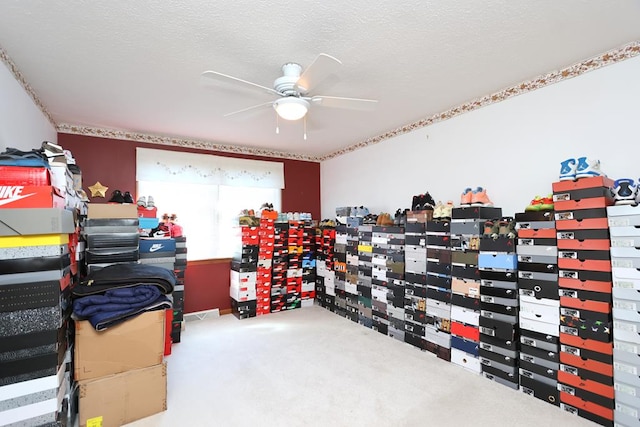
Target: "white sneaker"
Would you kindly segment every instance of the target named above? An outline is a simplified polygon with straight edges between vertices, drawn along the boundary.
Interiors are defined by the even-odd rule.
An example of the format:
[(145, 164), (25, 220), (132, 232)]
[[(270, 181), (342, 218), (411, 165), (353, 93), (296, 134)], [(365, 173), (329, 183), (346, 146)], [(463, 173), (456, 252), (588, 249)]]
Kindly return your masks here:
[(146, 207), (149, 208), (151, 208), (155, 207), (155, 204), (153, 196), (148, 196), (147, 201)]
[(600, 169), (600, 160), (590, 160), (586, 157), (581, 157), (577, 159), (576, 178), (582, 178), (602, 176), (606, 176)]

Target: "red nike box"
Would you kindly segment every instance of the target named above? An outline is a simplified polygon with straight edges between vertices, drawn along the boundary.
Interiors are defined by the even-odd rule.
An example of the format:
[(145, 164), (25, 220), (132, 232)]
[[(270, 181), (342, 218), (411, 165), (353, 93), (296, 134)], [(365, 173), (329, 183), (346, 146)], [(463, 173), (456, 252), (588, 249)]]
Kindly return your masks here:
[(0, 187), (0, 208), (56, 208), (65, 209), (65, 199), (58, 189), (51, 186), (36, 186), (4, 185)]
[(34, 186), (51, 186), (51, 181), (50, 173), (49, 169), (42, 167), (32, 167), (10, 166), (0, 166), (0, 185), (9, 186), (13, 185)]

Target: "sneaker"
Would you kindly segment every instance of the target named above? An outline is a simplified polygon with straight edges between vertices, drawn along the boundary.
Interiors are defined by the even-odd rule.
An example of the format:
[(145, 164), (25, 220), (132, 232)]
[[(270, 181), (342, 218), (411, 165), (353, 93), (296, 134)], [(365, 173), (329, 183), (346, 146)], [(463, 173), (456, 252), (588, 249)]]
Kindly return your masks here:
[(420, 210), (433, 210), (436, 204), (429, 192), (426, 192), (424, 196), (423, 195), (422, 209)]
[(513, 217), (502, 217), (498, 223), (498, 233), (494, 236), (492, 235), (495, 239), (498, 235), (507, 237), (511, 239), (515, 238), (516, 236), (515, 226), (515, 222)]
[(600, 160), (589, 160), (585, 157), (581, 157), (576, 160), (578, 160), (578, 164), (576, 170), (576, 179), (581, 178), (593, 177), (600, 176), (607, 176), (603, 174), (600, 168)]
[(414, 195), (412, 199), (412, 203), (411, 208), (412, 211), (418, 211), (420, 210), (423, 203), (422, 201), (423, 195)]
[(386, 226), (390, 226), (394, 225), (394, 222), (389, 213), (384, 213), (382, 216), (381, 224), (379, 225)]
[(401, 217), (401, 209), (397, 209), (397, 210), (394, 215), (394, 225), (400, 225)]
[(155, 207), (155, 204), (153, 196), (148, 196), (147, 200), (147, 204), (146, 206), (147, 208), (151, 208)]
[(633, 179), (627, 178), (620, 178), (614, 182), (614, 193), (615, 205), (637, 205), (638, 188), (636, 184)]
[(125, 203), (134, 203), (134, 201), (130, 192), (128, 191), (126, 191), (123, 196), (124, 202)]
[(432, 218), (434, 219), (438, 219), (443, 217), (443, 212), (444, 206), (441, 201), (438, 201), (434, 208)]
[(148, 207), (147, 206), (146, 196), (145, 198), (145, 196), (141, 196), (137, 201), (137, 206), (144, 208)]
[(443, 206), (440, 219), (451, 219), (452, 215), (452, 210), (454, 207), (454, 202), (450, 200)]
[(553, 196), (554, 195), (550, 194), (546, 197), (542, 198), (542, 203), (540, 211), (541, 210), (545, 211), (550, 210), (554, 210), (554, 205)]
[(489, 198), (486, 193), (486, 189), (481, 187), (477, 187), (477, 189), (472, 192), (471, 201), (471, 206), (493, 206), (493, 204)]
[(472, 195), (472, 189), (470, 188), (466, 188), (462, 194), (461, 197), (460, 205), (462, 206), (466, 206), (471, 205)]
[(571, 158), (564, 160), (561, 164), (559, 179), (560, 181), (573, 180), (576, 178), (576, 172), (577, 164), (576, 159)]
[(108, 202), (111, 203), (124, 203), (124, 197), (120, 190), (116, 190), (118, 189), (114, 190), (110, 199)]
[(540, 211), (543, 203), (543, 198), (540, 196), (535, 196), (530, 203), (525, 209), (526, 212), (533, 211)]
[(493, 220), (489, 220), (485, 221), (483, 231), (483, 236), (486, 237), (491, 237), (494, 233), (497, 234), (499, 230), (499, 222), (496, 220), (491, 219)]

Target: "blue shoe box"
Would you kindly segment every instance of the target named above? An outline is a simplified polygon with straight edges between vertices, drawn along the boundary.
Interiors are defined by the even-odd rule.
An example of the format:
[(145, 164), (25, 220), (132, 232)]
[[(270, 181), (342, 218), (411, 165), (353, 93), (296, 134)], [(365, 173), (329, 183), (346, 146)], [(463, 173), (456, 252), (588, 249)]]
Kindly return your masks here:
[(141, 229), (153, 229), (159, 226), (159, 219), (157, 218), (147, 218), (141, 217), (139, 218), (138, 219), (139, 225), (137, 226)]
[(511, 254), (497, 253), (486, 253), (480, 252), (478, 258), (478, 268), (483, 269), (483, 268), (492, 269), (500, 269), (515, 270), (517, 267), (517, 258), (516, 254), (510, 253)]
[(176, 249), (176, 244), (175, 239), (171, 238), (139, 238), (139, 253), (175, 253)]

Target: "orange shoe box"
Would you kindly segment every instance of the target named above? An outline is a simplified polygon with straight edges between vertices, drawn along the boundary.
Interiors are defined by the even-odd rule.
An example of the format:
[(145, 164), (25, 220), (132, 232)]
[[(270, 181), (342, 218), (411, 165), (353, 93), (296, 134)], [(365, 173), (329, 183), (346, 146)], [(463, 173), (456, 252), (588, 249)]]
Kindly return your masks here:
[(560, 289), (560, 305), (564, 307), (574, 308), (575, 309), (592, 311), (602, 313), (612, 313), (612, 297), (611, 293), (606, 293), (569, 289)]
[(611, 294), (612, 290), (612, 282), (591, 280), (582, 280), (578, 278), (560, 277), (558, 281), (559, 287), (564, 288), (597, 292)]
[(585, 209), (590, 209), (605, 208), (614, 204), (614, 199), (607, 197), (595, 197), (591, 198), (586, 198), (579, 200), (561, 200), (554, 202), (554, 207), (556, 211), (567, 211)]
[[(576, 396), (564, 392), (560, 392), (560, 398), (561, 402), (565, 403), (581, 410), (591, 413), (608, 420), (613, 421), (613, 417), (614, 413), (613, 409), (602, 406), (595, 403), (584, 400)], [(612, 404), (614, 399), (611, 399)]]
[(34, 167), (12, 166), (4, 165), (0, 167), (0, 185), (7, 186), (51, 186), (51, 181), (50, 170), (44, 167)]
[(611, 272), (612, 265), (610, 260), (577, 259), (563, 258), (558, 258), (558, 267), (562, 269), (581, 270), (595, 271), (606, 272)]
[(522, 229), (518, 230), (518, 238), (545, 238), (556, 239), (556, 228), (548, 228), (546, 229)]
[(605, 216), (604, 218), (571, 219), (565, 219), (556, 221), (556, 230), (570, 230), (593, 229), (608, 229), (609, 225), (608, 220)]
[(613, 342), (605, 342), (588, 339), (584, 339), (580, 337), (567, 334), (560, 332), (560, 342), (567, 345), (580, 348), (597, 352), (609, 355), (613, 355)]
[(560, 181), (552, 183), (552, 190), (554, 193), (571, 191), (590, 188), (599, 187), (604, 187), (613, 188), (614, 184), (613, 180), (607, 177), (603, 176), (598, 177), (582, 178), (575, 181)]
[(588, 359), (584, 359), (580, 356), (567, 353), (560, 351), (560, 362), (564, 364), (584, 369), (604, 375), (612, 378), (614, 374), (613, 369), (613, 358), (611, 357), (610, 363)]
[(65, 197), (61, 194), (57, 188), (50, 186), (30, 186), (8, 185), (0, 186), (0, 208), (56, 208), (65, 209)]

